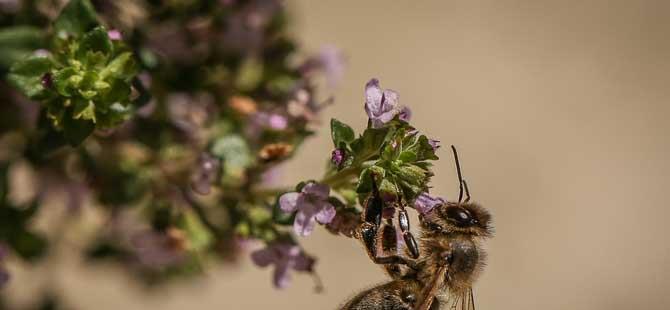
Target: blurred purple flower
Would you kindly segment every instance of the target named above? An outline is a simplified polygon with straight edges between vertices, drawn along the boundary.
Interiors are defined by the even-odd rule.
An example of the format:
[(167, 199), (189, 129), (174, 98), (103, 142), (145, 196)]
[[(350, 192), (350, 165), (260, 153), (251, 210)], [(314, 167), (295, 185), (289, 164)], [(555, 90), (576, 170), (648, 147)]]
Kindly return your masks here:
[(225, 31), (219, 41), (223, 48), (241, 52), (253, 53), (262, 48), (266, 37), (266, 32), (265, 30), (272, 20), (282, 7), (282, 1), (276, 0), (253, 0), (247, 2), (242, 9), (230, 16), (227, 20)]
[(146, 30), (149, 35), (147, 39), (147, 45), (153, 52), (161, 56), (168, 62), (191, 64), (203, 59), (202, 45), (192, 44), (189, 42), (187, 30), (181, 25), (175, 22), (164, 22), (166, 23), (152, 25)]
[(43, 203), (50, 201), (55, 197), (62, 199), (67, 211), (74, 213), (79, 212), (87, 199), (89, 198), (90, 190), (89, 186), (86, 182), (71, 179), (57, 172), (55, 172), (49, 169), (45, 169), (39, 172), (39, 184), (38, 199)]
[(286, 243), (277, 243), (266, 246), (266, 248), (255, 251), (250, 255), (255, 264), (261, 267), (268, 267), (271, 263), (275, 265), (273, 280), (275, 287), (282, 289), (287, 287), (290, 282), (290, 276), (289, 271), (291, 270), (311, 272), (314, 264), (314, 259), (306, 255), (297, 245)]
[(6, 270), (4, 266), (0, 266), (0, 289), (2, 289), (9, 281), (11, 277), (8, 271)]
[(291, 192), (283, 194), (279, 200), (281, 210), (288, 213), (298, 211), (294, 223), (294, 229), (297, 234), (301, 236), (308, 236), (313, 230), (316, 222), (323, 224), (327, 224), (331, 222), (336, 213), (334, 206), (328, 200), (330, 189), (327, 185), (312, 182), (305, 185), (300, 192)]
[(21, 1), (19, 0), (0, 0), (0, 12), (9, 13), (15, 13), (19, 11), (21, 7)]
[(333, 46), (327, 45), (320, 50), (318, 58), (327, 80), (328, 85), (332, 88), (336, 87), (342, 79), (344, 75), (345, 69), (345, 60), (344, 56), (341, 51), (337, 48)]
[(299, 70), (305, 75), (310, 75), (315, 72), (320, 71), (324, 73), (328, 86), (332, 88), (336, 87), (342, 79), (344, 75), (346, 64), (345, 58), (341, 50), (331, 45), (325, 45), (320, 50), (318, 54), (307, 59), (304, 64), (302, 64)]
[(9, 252), (9, 250), (5, 244), (1, 242), (0, 243), (0, 289), (9, 282), (10, 278), (10, 275), (8, 271), (4, 266), (4, 259), (8, 256)]
[(192, 137), (197, 137), (199, 133), (216, 114), (216, 107), (214, 103), (214, 99), (210, 94), (204, 93), (197, 94), (193, 96), (185, 93), (173, 93), (168, 96), (167, 101), (167, 105), (168, 115), (171, 121), (180, 129)]
[(195, 171), (191, 179), (191, 187), (197, 194), (205, 195), (209, 194), (212, 185), (218, 178), (221, 166), (219, 159), (207, 153), (202, 153), (199, 158)]
[(64, 190), (66, 194), (66, 206), (69, 211), (74, 212), (78, 212), (83, 207), (84, 203), (90, 192), (89, 188), (86, 184), (79, 182), (73, 181), (64, 184)]
[(258, 126), (265, 129), (280, 130), (285, 130), (288, 126), (288, 121), (286, 117), (280, 114), (275, 113), (263, 112), (259, 112), (254, 115), (252, 122)]
[(109, 39), (114, 41), (118, 41), (122, 40), (122, 35), (120, 31), (115, 29), (113, 29), (108, 31), (108, 35)]
[(400, 113), (400, 108), (398, 104), (398, 96), (396, 92), (392, 90), (382, 90), (379, 85), (379, 81), (376, 79), (372, 79), (366, 84), (365, 91), (366, 100), (365, 103), (365, 109), (371, 122), (373, 128), (380, 128), (386, 123), (390, 121), (397, 115)]
[(261, 180), (260, 184), (267, 187), (274, 186), (279, 185), (277, 184), (281, 181), (282, 173), (283, 175), (283, 170), (281, 166), (273, 165), (275, 166), (272, 166), (264, 172), (261, 176)]
[(428, 143), (430, 144), (434, 151), (435, 151), (441, 147), (440, 140), (428, 139)]
[(338, 167), (343, 163), (346, 158), (346, 154), (345, 150), (341, 149), (338, 148), (338, 149), (333, 150), (331, 156), (331, 161), (334, 165)]
[(428, 213), (434, 208), (447, 202), (443, 198), (430, 196), (427, 192), (423, 192), (416, 199), (414, 203), (414, 207), (419, 213), (424, 214)]
[(48, 72), (44, 74), (41, 79), (41, 84), (44, 88), (49, 89), (51, 89), (53, 86), (53, 77), (51, 73), (49, 72)]
[(131, 238), (131, 243), (134, 254), (140, 264), (145, 267), (153, 269), (160, 269), (166, 267), (173, 266), (183, 262), (186, 257), (184, 251), (180, 247), (176, 246), (175, 240), (167, 233), (150, 230), (146, 230), (135, 233)]
[(264, 130), (269, 130), (280, 131), (284, 130), (288, 128), (288, 118), (280, 113), (262, 111), (254, 114), (249, 121), (245, 130), (247, 135), (253, 139), (258, 138)]

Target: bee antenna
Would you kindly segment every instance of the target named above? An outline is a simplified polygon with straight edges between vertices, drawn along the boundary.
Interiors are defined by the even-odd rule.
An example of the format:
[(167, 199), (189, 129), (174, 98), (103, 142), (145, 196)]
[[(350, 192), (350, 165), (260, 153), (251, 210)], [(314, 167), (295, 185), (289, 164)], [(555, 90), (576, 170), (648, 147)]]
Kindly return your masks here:
[(464, 189), (464, 181), (462, 177), (461, 169), (460, 165), (457, 151), (454, 145), (450, 145), (453, 152), (456, 166), (459, 183), (459, 197), (458, 201), (459, 203), (462, 201)]
[(465, 203), (469, 202), (471, 197), (470, 198), (470, 194), (468, 186), (466, 180), (463, 180), (462, 182), (465, 192)]

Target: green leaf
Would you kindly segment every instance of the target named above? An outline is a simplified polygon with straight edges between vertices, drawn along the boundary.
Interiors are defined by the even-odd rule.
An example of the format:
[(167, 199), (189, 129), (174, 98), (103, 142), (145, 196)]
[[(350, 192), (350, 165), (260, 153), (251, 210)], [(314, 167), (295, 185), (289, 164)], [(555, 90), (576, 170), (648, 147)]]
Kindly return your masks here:
[(96, 124), (95, 105), (91, 100), (76, 100), (74, 105), (74, 109), (73, 118), (78, 119), (85, 120), (89, 120)]
[(410, 150), (406, 150), (408, 151), (402, 151), (398, 157), (398, 161), (399, 160), (405, 163), (409, 163), (414, 162), (416, 161), (418, 157), (416, 153)]
[(67, 116), (63, 118), (63, 127), (64, 135), (69, 144), (73, 146), (77, 146), (81, 144), (95, 129), (95, 125), (92, 121), (88, 120), (80, 119), (76, 119), (71, 116)]
[(431, 144), (430, 145), (429, 140), (425, 135), (421, 135), (418, 139), (416, 146), (414, 149), (417, 155), (417, 161), (430, 160), (439, 160), (438, 156), (435, 155), (435, 151)]
[(97, 123), (98, 128), (110, 128), (119, 124), (127, 119), (131, 115), (132, 111), (131, 107), (125, 105), (117, 102), (110, 105), (105, 111), (101, 111), (100, 109), (96, 109), (96, 113)]
[(382, 179), (378, 186), (380, 194), (388, 201), (389, 200), (396, 200), (396, 198), (399, 194), (399, 191), (395, 184), (388, 179), (389, 178), (385, 178), (383, 179)]
[(78, 85), (76, 85), (71, 78), (77, 74), (76, 70), (71, 67), (67, 67), (67, 68), (60, 70), (54, 72), (53, 77), (53, 81), (56, 91), (62, 96), (67, 97), (71, 97), (75, 92)]
[(102, 97), (102, 101), (109, 103), (124, 102), (128, 102), (130, 98), (131, 92), (131, 87), (129, 83), (119, 79), (112, 80), (110, 86), (107, 90)]
[(24, 259), (29, 261), (33, 261), (42, 257), (46, 252), (48, 244), (47, 240), (43, 237), (25, 230), (20, 230), (17, 234), (13, 236), (9, 242), (14, 251), (20, 256)]
[(137, 73), (137, 66), (130, 52), (125, 52), (120, 54), (109, 63), (100, 73), (100, 79), (106, 79), (111, 77), (129, 82)]
[(211, 149), (212, 154), (223, 159), (223, 170), (226, 176), (232, 180), (229, 181), (235, 181), (240, 180), (243, 176), (244, 170), (251, 165), (253, 159), (247, 143), (241, 136), (233, 134), (231, 135), (225, 136), (215, 141)]
[(356, 190), (357, 194), (362, 194), (372, 192), (373, 188), (373, 181), (379, 179), (383, 179), (385, 175), (385, 171), (383, 168), (376, 166), (372, 166), (365, 169), (361, 172)]
[(240, 90), (245, 91), (250, 91), (258, 87), (263, 77), (263, 64), (257, 60), (249, 56), (241, 65), (238, 70), (237, 75), (235, 80), (235, 84)]
[(330, 123), (331, 127), (331, 135), (333, 143), (335, 148), (341, 147), (342, 143), (347, 144), (351, 143), (355, 139), (355, 135), (354, 131), (351, 127), (344, 123), (338, 120), (333, 118)]
[(99, 25), (94, 7), (89, 0), (71, 0), (63, 9), (54, 23), (55, 33), (64, 32), (74, 36), (80, 36)]
[(0, 29), (0, 71), (3, 71), (33, 52), (35, 50), (41, 48), (45, 45), (44, 37), (42, 29), (36, 27), (26, 26), (18, 26)]
[(429, 172), (415, 165), (409, 164), (408, 165), (404, 165), (400, 167), (394, 173), (401, 179), (411, 184), (423, 186), (426, 182), (429, 176)]
[(389, 128), (369, 128), (364, 131), (363, 135), (355, 140), (351, 144), (352, 151), (356, 162), (360, 163), (379, 155), (380, 150), (389, 134)]
[(23, 94), (32, 99), (39, 99), (45, 97), (45, 89), (42, 84), (42, 77), (52, 68), (52, 61), (46, 57), (32, 56), (15, 64), (11, 69), (8, 79), (10, 83), (23, 93)]
[(104, 27), (96, 27), (96, 28), (84, 34), (79, 43), (76, 54), (76, 58), (82, 62), (87, 60), (87, 54), (91, 53), (98, 54), (107, 55), (111, 54), (113, 50), (113, 46), (111, 41), (109, 38), (107, 31)]
[(201, 251), (206, 249), (214, 242), (214, 237), (201, 221), (191, 212), (187, 212), (189, 213), (185, 213), (180, 224), (186, 233), (188, 237), (189, 243), (191, 248), (196, 251)]

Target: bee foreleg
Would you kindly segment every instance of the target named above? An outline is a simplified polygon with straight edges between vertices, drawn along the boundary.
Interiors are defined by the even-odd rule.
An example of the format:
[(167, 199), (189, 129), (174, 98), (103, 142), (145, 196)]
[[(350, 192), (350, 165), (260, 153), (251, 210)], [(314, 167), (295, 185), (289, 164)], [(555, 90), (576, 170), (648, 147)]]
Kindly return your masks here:
[(404, 208), (399, 211), (398, 216), (398, 225), (406, 245), (413, 259), (417, 259), (419, 256), (419, 248), (417, 242), (413, 236), (410, 231), (410, 226), (407, 212)]
[(382, 256), (382, 249), (378, 245), (378, 239), (379, 227), (377, 227), (371, 223), (363, 223), (360, 228), (360, 235), (369, 256), (374, 263), (379, 264), (400, 264), (405, 265), (413, 269), (417, 269), (416, 263), (406, 258), (399, 255), (390, 255)]

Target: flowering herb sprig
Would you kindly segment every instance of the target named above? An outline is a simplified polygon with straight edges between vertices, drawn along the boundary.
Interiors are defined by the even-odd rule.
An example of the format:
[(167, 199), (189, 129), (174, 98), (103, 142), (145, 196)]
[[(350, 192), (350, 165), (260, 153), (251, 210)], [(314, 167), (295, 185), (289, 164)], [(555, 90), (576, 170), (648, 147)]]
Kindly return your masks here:
[[(400, 104), (397, 92), (383, 89), (375, 78), (366, 83), (361, 111), (369, 116), (367, 126), (359, 133), (342, 121), (330, 120), (333, 148), (322, 152), (331, 162), (322, 177), (301, 182), (293, 189), (276, 188), (272, 181), (283, 163), (301, 150), (302, 142), (313, 134), (327, 100), (319, 100), (313, 76), (326, 73), (326, 81), (333, 86), (342, 75), (344, 64), (341, 52), (328, 47), (315, 56), (303, 55), (285, 29), (289, 17), (281, 0), (221, 1), (105, 1), (71, 0), (58, 13), (50, 6), (29, 4), (0, 12), (0, 97), (8, 99), (0, 105), (0, 286), (14, 282), (5, 265), (15, 259), (37, 264), (60, 246), (61, 236), (77, 235), (83, 245), (79, 250), (92, 262), (103, 260), (114, 262), (149, 284), (201, 273), (210, 262), (228, 262), (244, 255), (261, 267), (273, 267), (273, 284), (281, 289), (287, 286), (292, 271), (316, 275), (317, 261), (299, 242), (322, 224), (335, 235), (354, 236), (363, 202), (376, 182), (385, 200), (404, 202), (423, 213), (444, 201), (428, 193), (432, 162), (439, 144), (411, 126), (411, 110)], [(55, 228), (43, 231), (32, 228), (43, 204), (65, 197), (66, 211)], [(34, 194), (20, 202), (13, 198), (13, 170), (32, 170)], [(65, 234), (84, 208), (95, 208), (103, 219), (85, 234)]]
[[(285, 214), (293, 215), (288, 222), (292, 221), (294, 232), (300, 236), (309, 235), (313, 230), (315, 223), (323, 224), (333, 233), (352, 237), (359, 224), (359, 215), (363, 208), (362, 203), (370, 195), (376, 183), (383, 199), (390, 202), (401, 201), (416, 208), (420, 213), (425, 213), (437, 205), (444, 203), (444, 199), (428, 195), (428, 184), (432, 175), (431, 168), (431, 161), (437, 160), (436, 151), (439, 147), (439, 142), (422, 134), (410, 124), (410, 111), (408, 107), (400, 106), (397, 93), (391, 90), (382, 90), (377, 79), (372, 79), (365, 86), (365, 110), (369, 119), (367, 127), (357, 138), (354, 130), (348, 125), (335, 119), (331, 120), (331, 135), (333, 143), (331, 154), (331, 164), (324, 177), (319, 181), (309, 181), (298, 184), (296, 191), (283, 194), (278, 201), (278, 208)], [(394, 216), (392, 212), (386, 216)]]
[[(305, 235), (317, 223), (327, 223), (334, 214), (335, 205), (326, 209), (318, 198), (312, 210), (302, 199), (294, 205), (299, 215), (287, 215), (274, 204), (286, 190), (275, 190), (272, 177), (313, 132), (325, 103), (318, 98), (314, 77), (324, 73), (330, 85), (340, 79), (344, 65), (341, 53), (331, 48), (312, 56), (300, 50), (285, 28), (290, 19), (281, 0), (221, 1), (118, 1), (70, 0), (61, 8), (42, 1), (20, 2), (10, 10), (0, 6), (0, 95), (3, 99), (0, 109), (0, 287), (21, 280), (9, 274), (6, 265), (16, 260), (38, 264), (62, 243), (61, 236), (77, 235), (81, 252), (92, 262), (107, 260), (118, 264), (149, 285), (200, 273), (212, 262), (228, 262), (251, 254), (260, 242), (277, 255), (253, 255), (257, 263), (276, 265), (275, 285), (284, 286), (290, 270), (315, 274), (316, 259), (300, 246), (288, 227), (297, 217)], [(41, 214), (43, 204), (62, 201), (66, 207), (64, 216), (48, 221), (62, 224), (35, 231), (32, 224)], [(85, 208), (95, 208), (104, 219), (83, 233), (66, 234)], [(34, 175), (29, 197), (18, 202), (8, 193), (25, 189), (12, 187), (15, 169)]]
[(111, 37), (106, 28), (99, 25), (92, 7), (87, 1), (72, 1), (63, 10), (58, 19), (54, 21), (52, 37), (52, 52), (43, 50), (15, 63), (8, 76), (8, 81), (29, 98), (39, 101), (44, 107), (44, 115), (54, 131), (60, 133), (69, 144), (78, 145), (96, 129), (107, 129), (112, 128), (128, 118), (132, 110), (131, 103), (132, 81), (137, 73), (136, 65), (132, 54), (112, 31)]

